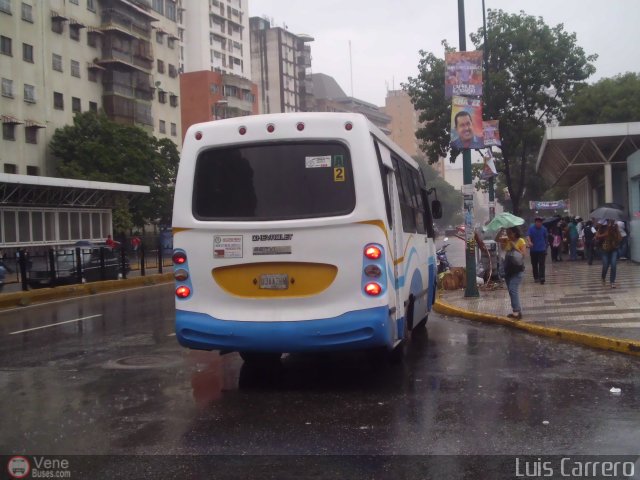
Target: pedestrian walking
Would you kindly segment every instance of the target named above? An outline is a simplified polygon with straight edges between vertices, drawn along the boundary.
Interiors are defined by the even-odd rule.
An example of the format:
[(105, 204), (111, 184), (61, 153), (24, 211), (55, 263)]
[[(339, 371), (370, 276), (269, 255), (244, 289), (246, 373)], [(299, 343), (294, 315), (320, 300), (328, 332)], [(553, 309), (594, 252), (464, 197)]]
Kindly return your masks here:
[(621, 241), (621, 236), (618, 228), (614, 220), (609, 220), (607, 224), (596, 234), (596, 240), (601, 242), (602, 262), (602, 281), (603, 285), (606, 285), (606, 278), (609, 267), (611, 267), (610, 280), (610, 284), (611, 288), (616, 288), (616, 269), (617, 265), (618, 251)]
[(533, 226), (532, 224), (528, 231), (526, 244), (530, 249), (531, 262), (534, 281), (544, 285), (545, 282), (545, 266), (548, 236), (547, 230), (542, 223), (543, 219), (540, 217), (535, 217)]
[(562, 261), (560, 252), (562, 243), (562, 234), (560, 229), (557, 225), (551, 228), (550, 240), (551, 248), (551, 255), (552, 261), (557, 262)]
[(618, 259), (626, 259), (628, 256), (627, 252), (628, 244), (628, 237), (625, 226), (625, 222), (618, 220), (616, 224), (620, 233), (621, 237), (620, 245), (618, 251)]
[(570, 253), (569, 261), (577, 261), (577, 247), (579, 234), (578, 233), (577, 223), (575, 219), (571, 219), (568, 225), (567, 230), (567, 234), (569, 245), (569, 255)]
[(501, 247), (505, 253), (504, 272), (505, 280), (510, 298), (512, 310), (508, 317), (519, 321), (522, 317), (522, 311), (519, 294), (519, 290), (524, 274), (524, 258), (526, 251), (526, 244), (525, 240), (521, 238), (520, 232), (518, 227), (512, 227), (507, 229), (506, 236), (500, 237)]
[(595, 236), (596, 230), (592, 221), (588, 220), (585, 224), (583, 229), (584, 249), (585, 258), (588, 262), (589, 265), (592, 265), (594, 254), (594, 250)]

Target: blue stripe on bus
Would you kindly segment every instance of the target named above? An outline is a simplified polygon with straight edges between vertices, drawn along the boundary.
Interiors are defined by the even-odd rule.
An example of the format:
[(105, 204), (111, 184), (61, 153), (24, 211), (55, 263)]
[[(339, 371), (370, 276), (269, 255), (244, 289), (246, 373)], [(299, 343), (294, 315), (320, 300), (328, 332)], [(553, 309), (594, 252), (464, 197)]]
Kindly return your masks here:
[(176, 310), (176, 335), (180, 344), (192, 349), (268, 352), (305, 352), (335, 350), (345, 350), (384, 346), (391, 348), (393, 344), (393, 325), (389, 317), (389, 306), (368, 309), (349, 312), (336, 317), (312, 320), (290, 321), (244, 321), (220, 320), (208, 315), (180, 310)]
[(436, 266), (434, 262), (430, 261), (428, 265), (429, 274), (428, 285), (428, 301), (427, 310), (430, 311), (435, 300), (436, 276)]

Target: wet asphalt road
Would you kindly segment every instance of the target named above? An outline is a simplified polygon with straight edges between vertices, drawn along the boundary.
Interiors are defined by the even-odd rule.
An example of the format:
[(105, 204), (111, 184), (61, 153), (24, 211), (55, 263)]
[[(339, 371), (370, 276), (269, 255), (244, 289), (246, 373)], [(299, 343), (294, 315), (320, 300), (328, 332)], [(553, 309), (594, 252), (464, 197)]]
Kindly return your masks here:
[[(497, 326), (488, 326), (433, 314), (428, 323), (428, 335), (416, 336), (409, 347), (403, 365), (373, 365), (363, 353), (287, 356), (277, 367), (249, 368), (237, 355), (183, 350), (177, 343), (173, 331), (173, 301), (171, 285), (162, 285), (0, 312), (0, 454), (171, 454), (298, 455), (495, 454), (521, 455), (580, 454), (637, 454), (640, 443), (640, 364), (637, 358), (555, 342)], [(622, 389), (620, 394), (609, 393), (612, 386)], [(66, 321), (50, 328), (37, 328)]]

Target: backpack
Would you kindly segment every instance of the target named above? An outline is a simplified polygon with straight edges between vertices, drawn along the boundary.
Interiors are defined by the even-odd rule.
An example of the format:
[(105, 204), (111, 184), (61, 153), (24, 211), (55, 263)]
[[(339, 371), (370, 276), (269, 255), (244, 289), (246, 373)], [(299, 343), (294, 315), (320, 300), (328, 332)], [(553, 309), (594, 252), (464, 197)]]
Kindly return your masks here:
[(507, 251), (505, 255), (504, 267), (505, 275), (510, 276), (524, 271), (524, 257), (522, 253), (514, 247), (513, 242), (511, 250)]

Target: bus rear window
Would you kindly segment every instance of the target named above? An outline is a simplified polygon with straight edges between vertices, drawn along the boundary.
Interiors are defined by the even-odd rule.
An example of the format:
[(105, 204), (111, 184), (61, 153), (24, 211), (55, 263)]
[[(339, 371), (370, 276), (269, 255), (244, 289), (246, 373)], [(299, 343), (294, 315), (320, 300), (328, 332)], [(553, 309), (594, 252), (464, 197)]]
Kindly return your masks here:
[(201, 152), (197, 160), (194, 179), (193, 210), (194, 217), (203, 220), (271, 220), (335, 216), (349, 214), (355, 207), (355, 196), (349, 152), (345, 146), (336, 142), (299, 142), (295, 143), (273, 143), (212, 149)]

